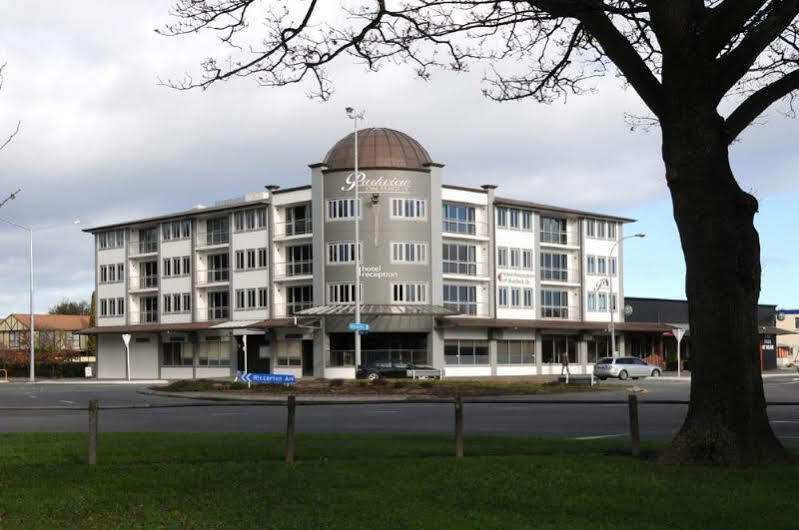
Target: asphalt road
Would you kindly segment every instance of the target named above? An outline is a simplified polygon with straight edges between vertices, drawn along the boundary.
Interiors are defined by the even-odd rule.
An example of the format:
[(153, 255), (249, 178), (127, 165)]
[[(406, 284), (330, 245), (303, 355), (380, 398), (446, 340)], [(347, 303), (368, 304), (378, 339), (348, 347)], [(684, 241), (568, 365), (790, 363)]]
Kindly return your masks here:
[[(464, 427), (466, 435), (495, 434), (552, 438), (624, 438), (628, 431), (627, 407), (623, 405), (593, 404), (588, 405), (526, 404), (508, 402), (499, 404), (464, 404)], [(255, 406), (239, 407), (226, 405), (136, 410), (103, 410), (100, 414), (100, 430), (106, 432), (282, 432), (285, 428), (285, 408), (272, 406)], [(379, 405), (338, 405), (297, 407), (297, 431), (309, 433), (451, 433), (453, 429), (453, 406), (446, 404), (383, 404)], [(87, 407), (89, 399), (99, 399), (102, 406), (144, 404), (205, 403), (200, 401), (139, 394), (143, 386), (129, 385), (79, 384), (69, 385), (12, 383), (0, 385), (0, 407)], [(689, 386), (687, 382), (661, 381), (636, 382), (645, 392), (639, 394), (641, 435), (643, 439), (668, 440), (678, 431), (686, 411), (686, 406), (646, 404), (648, 400), (680, 400), (688, 398)], [(87, 429), (87, 413), (83, 411), (0, 410), (0, 432), (81, 432)], [(768, 411), (776, 433), (787, 444), (799, 444), (799, 407), (773, 407)], [(799, 378), (789, 377), (765, 379), (767, 401), (799, 401)], [(550, 396), (541, 399), (571, 398), (588, 400), (625, 399), (632, 384), (613, 386), (613, 392)]]

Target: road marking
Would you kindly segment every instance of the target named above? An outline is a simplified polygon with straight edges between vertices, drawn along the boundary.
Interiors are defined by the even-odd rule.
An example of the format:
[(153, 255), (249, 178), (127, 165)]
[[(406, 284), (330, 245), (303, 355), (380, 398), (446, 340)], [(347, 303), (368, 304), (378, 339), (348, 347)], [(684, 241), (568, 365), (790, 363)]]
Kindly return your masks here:
[(397, 410), (369, 410), (366, 412), (373, 413), (397, 413), (401, 411)]
[(66, 400), (60, 400), (61, 403), (72, 404), (78, 404), (74, 401)]
[(246, 413), (242, 412), (222, 412), (218, 413), (212, 413), (209, 415), (214, 416), (229, 416), (246, 415)]
[(626, 436), (630, 433), (622, 433), (620, 434), (616, 434), (600, 435), (592, 436), (576, 437), (570, 439), (574, 440), (592, 440), (608, 438)]
[(771, 423), (782, 423), (795, 424), (799, 424), (799, 420), (770, 420)]

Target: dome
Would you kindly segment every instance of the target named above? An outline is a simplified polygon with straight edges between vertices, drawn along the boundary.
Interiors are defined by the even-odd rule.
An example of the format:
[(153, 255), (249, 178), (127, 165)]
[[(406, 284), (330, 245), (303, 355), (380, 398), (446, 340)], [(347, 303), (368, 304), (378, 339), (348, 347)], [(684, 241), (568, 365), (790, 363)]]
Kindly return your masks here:
[[(367, 128), (358, 131), (359, 163), (359, 169), (379, 168), (396, 169), (425, 170), (430, 169), (425, 165), (433, 163), (430, 156), (424, 147), (417, 141), (408, 135), (396, 130), (385, 128)], [(330, 170), (353, 169), (354, 155), (354, 133), (351, 133), (337, 142), (327, 153), (322, 163)]]

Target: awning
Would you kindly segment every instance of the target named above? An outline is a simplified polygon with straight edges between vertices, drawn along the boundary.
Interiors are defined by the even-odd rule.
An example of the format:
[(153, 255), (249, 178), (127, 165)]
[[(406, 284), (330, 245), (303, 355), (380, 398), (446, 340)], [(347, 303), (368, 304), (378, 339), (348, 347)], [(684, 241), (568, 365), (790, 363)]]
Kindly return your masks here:
[[(389, 304), (361, 304), (361, 315), (430, 316), (445, 316), (458, 314), (457, 311), (452, 310), (445, 307), (436, 305), (414, 304), (401, 305)], [(297, 316), (325, 316), (350, 315), (355, 313), (355, 304), (339, 304), (333, 305), (317, 306), (298, 312)]]
[[(510, 328), (531, 328), (553, 330), (592, 331), (609, 331), (610, 322), (565, 320), (519, 319), (501, 319), (457, 316), (455, 317), (447, 317), (442, 321), (446, 324), (463, 327)], [(667, 324), (654, 323), (618, 322), (614, 324), (615, 331), (657, 332), (670, 331), (674, 327)]]

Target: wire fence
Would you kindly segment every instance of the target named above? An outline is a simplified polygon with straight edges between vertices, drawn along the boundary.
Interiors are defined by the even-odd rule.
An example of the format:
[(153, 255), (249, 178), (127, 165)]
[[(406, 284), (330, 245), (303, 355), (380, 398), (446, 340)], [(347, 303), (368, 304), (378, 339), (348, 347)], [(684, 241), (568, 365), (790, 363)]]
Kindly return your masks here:
[[(464, 455), (464, 407), (468, 404), (559, 405), (607, 405), (628, 406), (629, 444), (632, 457), (639, 457), (641, 453), (639, 406), (690, 405), (688, 400), (639, 400), (637, 394), (629, 394), (627, 399), (607, 399), (585, 400), (567, 399), (473, 398), (453, 397), (408, 398), (400, 401), (392, 399), (324, 400), (300, 400), (294, 395), (288, 395), (285, 400), (263, 401), (248, 401), (222, 400), (214, 402), (182, 403), (149, 403), (122, 405), (101, 405), (98, 400), (90, 400), (88, 407), (80, 406), (0, 406), (0, 412), (29, 411), (86, 411), (88, 415), (88, 463), (91, 467), (97, 464), (98, 427), (101, 411), (145, 410), (164, 409), (234, 407), (280, 407), (286, 409), (285, 446), (284, 460), (289, 464), (295, 463), (297, 408), (305, 406), (352, 406), (385, 405), (399, 406), (413, 404), (453, 404), (454, 420), (454, 456), (461, 459)], [(799, 401), (775, 401), (766, 403), (768, 407), (799, 406)]]

